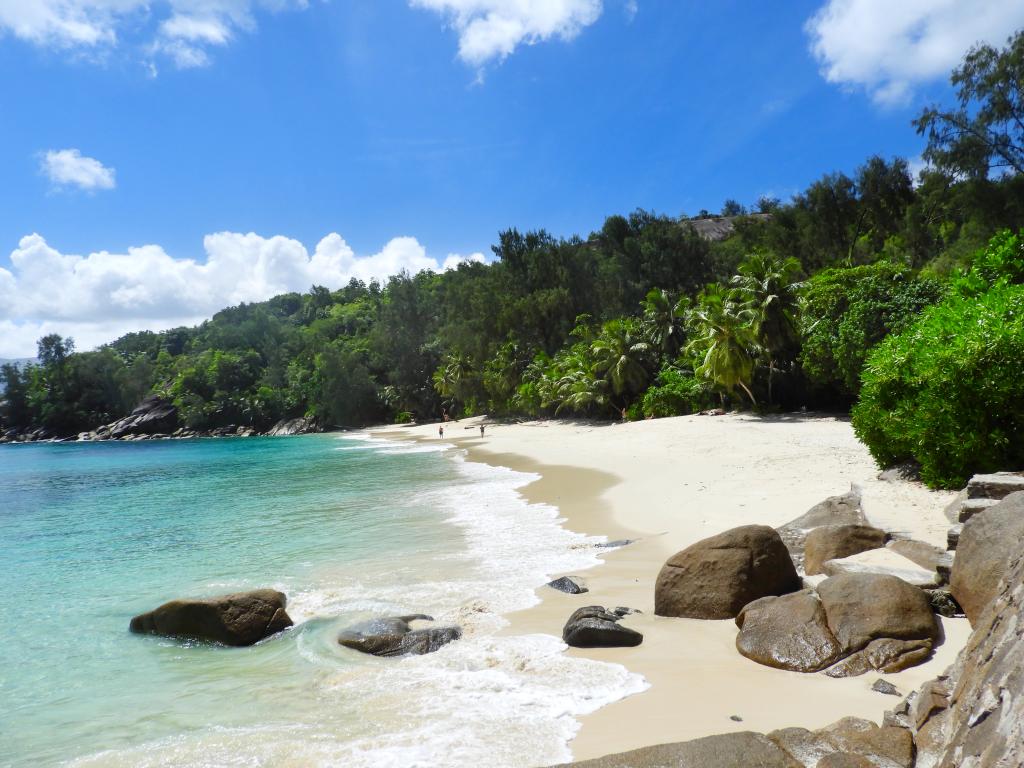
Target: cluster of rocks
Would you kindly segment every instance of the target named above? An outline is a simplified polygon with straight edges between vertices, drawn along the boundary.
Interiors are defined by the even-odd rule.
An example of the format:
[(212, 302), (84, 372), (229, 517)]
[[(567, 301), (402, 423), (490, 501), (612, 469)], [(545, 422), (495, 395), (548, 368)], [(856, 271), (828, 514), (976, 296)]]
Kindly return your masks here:
[[(179, 599), (168, 602), (151, 611), (132, 617), (129, 628), (132, 633), (152, 634), (183, 640), (216, 643), (233, 647), (250, 646), (294, 625), (286, 610), (287, 596), (271, 588), (200, 599)], [(416, 614), (404, 616), (373, 619), (350, 627), (340, 633), (337, 640), (340, 645), (369, 654), (385, 657), (426, 654), (462, 637), (462, 629), (456, 626), (431, 627), (414, 629), (411, 622), (434, 622), (429, 615)]]
[(281, 420), (264, 433), (250, 426), (240, 425), (227, 425), (208, 430), (195, 430), (180, 426), (178, 410), (171, 402), (157, 395), (149, 395), (128, 416), (94, 430), (80, 433), (73, 437), (63, 436), (41, 427), (36, 427), (23, 430), (12, 429), (0, 434), (0, 443), (34, 442), (38, 441), (75, 442), (116, 440), (124, 442), (166, 439), (184, 439), (198, 437), (249, 437), (263, 434), (268, 436), (291, 435), (322, 431), (313, 418), (304, 417)]
[(824, 580), (815, 590), (807, 589), (779, 597), (766, 597), (746, 605), (735, 620), (740, 629), (736, 642), (737, 649), (744, 656), (765, 665), (800, 672), (824, 671), (831, 677), (857, 676), (869, 671), (896, 672), (926, 660), (940, 638), (940, 629), (927, 597), (922, 590), (888, 574), (843, 574)]
[[(789, 529), (789, 548), (778, 531), (766, 526), (743, 526), (701, 541), (669, 558), (658, 575), (655, 592), (655, 611), (658, 615), (702, 619), (735, 619), (740, 629), (736, 642), (739, 653), (766, 666), (808, 673), (825, 670), (832, 677), (855, 676), (871, 670), (894, 672), (928, 659), (941, 634), (928, 597), (922, 590), (888, 573), (839, 572), (808, 589), (799, 575), (789, 549), (802, 539), (804, 551), (801, 559), (808, 572), (819, 572), (840, 558), (886, 544), (886, 533), (848, 519), (860, 519), (859, 497), (832, 498)], [(836, 509), (843, 524), (835, 525), (828, 509)]]
[[(1024, 765), (1024, 560), (1024, 476), (1004, 474), (974, 477), (953, 512), (965, 511), (952, 564), (938, 556), (933, 547), (864, 530), (818, 530), (830, 526), (864, 528), (854, 494), (835, 497), (783, 529), (779, 540), (751, 525), (701, 542), (669, 559), (659, 578), (659, 588), (684, 592), (687, 573), (703, 573), (701, 585), (712, 589), (713, 597), (665, 595), (659, 604), (692, 616), (720, 616), (743, 597), (793, 584), (787, 564), (778, 557), (779, 543), (799, 552), (808, 574), (820, 568), (828, 578), (799, 589), (758, 598), (739, 609), (737, 648), (751, 659), (782, 668), (855, 674), (870, 669), (893, 671), (925, 658), (938, 638), (936, 594), (945, 594), (954, 605), (961, 605), (974, 630), (953, 667), (924, 685), (887, 714), (881, 725), (850, 717), (815, 732), (793, 727), (764, 734), (745, 732), (719, 735), (675, 744), (664, 744), (575, 764), (589, 768), (698, 768), (737, 768), (755, 765), (771, 768), (1004, 768)], [(901, 540), (897, 553), (949, 577), (949, 589), (913, 585), (887, 572), (840, 572), (828, 577), (828, 563), (843, 560), (845, 552), (863, 545), (867, 552), (889, 548)], [(895, 687), (879, 679), (872, 689), (897, 696)], [(720, 584), (716, 577), (731, 572), (741, 586)], [(829, 522), (831, 508), (842, 522)], [(838, 663), (835, 656), (857, 648)]]
[(11, 428), (0, 433), (0, 444), (48, 441), (61, 440), (60, 436), (56, 433), (44, 427), (30, 427), (25, 429), (15, 428)]

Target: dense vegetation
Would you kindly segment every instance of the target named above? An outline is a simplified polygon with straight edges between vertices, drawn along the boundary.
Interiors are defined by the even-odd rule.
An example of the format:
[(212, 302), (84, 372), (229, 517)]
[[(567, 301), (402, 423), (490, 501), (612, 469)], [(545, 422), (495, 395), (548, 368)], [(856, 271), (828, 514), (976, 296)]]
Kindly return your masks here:
[(94, 352), (75, 353), (72, 340), (50, 335), (39, 341), (38, 365), (0, 367), (7, 394), (0, 404), (0, 425), (10, 430), (42, 425), (55, 434), (72, 434), (117, 419), (151, 391), (173, 400), (186, 427), (208, 429), (231, 424), (265, 428), (282, 418), (307, 415), (334, 427), (474, 413), (634, 419), (688, 413), (718, 404), (761, 409), (846, 408), (855, 402), (855, 428), (881, 463), (916, 460), (932, 484), (957, 484), (971, 470), (1021, 464), (1024, 381), (1016, 373), (1024, 346), (1021, 241), (1005, 231), (1024, 227), (1024, 34), (1017, 34), (1005, 50), (976, 48), (952, 76), (961, 100), (953, 109), (928, 108), (916, 122), (933, 166), (913, 180), (904, 159), (869, 158), (853, 175), (826, 174), (788, 202), (761, 198), (750, 211), (731, 199), (723, 205), (725, 237), (704, 237), (710, 214), (676, 218), (643, 211), (609, 217), (588, 237), (557, 238), (545, 232), (500, 232), (492, 264), (465, 264), (445, 273), (398, 274), (383, 284), (354, 281), (337, 291), (322, 287), (224, 310), (198, 327), (130, 334)]

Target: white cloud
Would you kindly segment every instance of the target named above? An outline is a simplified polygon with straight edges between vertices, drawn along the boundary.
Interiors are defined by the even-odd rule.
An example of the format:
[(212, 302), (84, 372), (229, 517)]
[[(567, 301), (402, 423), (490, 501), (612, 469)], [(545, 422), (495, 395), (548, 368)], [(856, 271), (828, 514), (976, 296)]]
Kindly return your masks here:
[(467, 263), (485, 263), (486, 260), (483, 254), (479, 252), (475, 252), (466, 256), (458, 254), (449, 254), (444, 261), (442, 265), (442, 270), (447, 271), (456, 269), (460, 264)]
[(888, 105), (906, 103), (917, 84), (947, 77), (971, 46), (982, 41), (1002, 47), (1011, 32), (1024, 25), (1024, 4), (1019, 0), (835, 0), (830, 0), (807, 22), (806, 29), (811, 38), (811, 50), (821, 65), (823, 75), (829, 82), (866, 89), (878, 103)]
[(415, 237), (395, 237), (376, 254), (359, 257), (338, 233), (329, 234), (316, 245), (312, 255), (300, 241), (280, 236), (267, 238), (251, 233), (220, 232), (204, 237), (205, 261), (172, 257), (156, 244), (135, 247), (122, 254), (100, 251), (83, 256), (60, 253), (36, 233), (23, 238), (11, 255), (11, 270), (0, 268), (0, 358), (33, 356), (37, 338), (51, 331), (75, 338), (79, 349), (88, 349), (134, 330), (157, 330), (198, 323), (222, 308), (243, 302), (261, 301), (283, 292), (308, 290), (313, 283), (337, 290), (353, 277), (366, 281), (385, 278), (405, 270), (413, 273), (426, 269), (442, 272), (465, 260), (483, 261), (482, 253), (463, 257), (449, 255), (443, 262), (430, 257)]
[(573, 39), (586, 27), (596, 22), (602, 12), (602, 0), (409, 0), (412, 6), (427, 9), (442, 14), (459, 34), (459, 57), (468, 64), (479, 68), (493, 60), (503, 60), (522, 44), (530, 45), (556, 38), (568, 41)]
[(208, 50), (210, 46), (225, 46), (239, 30), (247, 31), (255, 28), (254, 11), (258, 8), (276, 11), (292, 8), (305, 8), (309, 0), (0, 0), (0, 31), (41, 47), (61, 49), (76, 54), (101, 54), (126, 44), (136, 46), (149, 57), (160, 55), (168, 56), (180, 67), (201, 66), (209, 62)]
[(50, 150), (42, 154), (40, 160), (40, 170), (57, 188), (76, 187), (83, 190), (113, 189), (116, 185), (115, 169), (107, 167), (94, 158), (83, 156), (78, 149)]

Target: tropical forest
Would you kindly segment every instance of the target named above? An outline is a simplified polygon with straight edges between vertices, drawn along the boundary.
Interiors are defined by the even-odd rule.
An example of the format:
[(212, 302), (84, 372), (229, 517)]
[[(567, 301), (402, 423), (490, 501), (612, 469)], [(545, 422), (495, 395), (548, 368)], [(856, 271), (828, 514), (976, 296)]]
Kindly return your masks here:
[(919, 165), (902, 158), (868, 157), (853, 172), (828, 172), (788, 200), (725, 201), (719, 211), (671, 215), (641, 210), (609, 216), (590, 233), (570, 236), (513, 227), (498, 234), (489, 263), (465, 263), (442, 273), (398, 274), (381, 283), (353, 281), (336, 291), (321, 286), (223, 310), (197, 327), (129, 334), (93, 351), (76, 351), (73, 339), (52, 335), (39, 340), (36, 361), (1, 367), (0, 426), (10, 432), (41, 426), (49, 436), (70, 437), (124, 416), (152, 393), (173, 402), (183, 425), (197, 431), (238, 424), (262, 431), (281, 419), (307, 416), (326, 429), (482, 414), (497, 418), (649, 419), (726, 408), (773, 414), (806, 411), (850, 413), (856, 432), (882, 466), (912, 463), (931, 487), (960, 487), (973, 472), (1024, 465), (1024, 85), (1024, 34), (1018, 33), (1003, 48), (975, 47), (951, 75), (958, 101), (924, 108), (912, 126), (927, 144)]

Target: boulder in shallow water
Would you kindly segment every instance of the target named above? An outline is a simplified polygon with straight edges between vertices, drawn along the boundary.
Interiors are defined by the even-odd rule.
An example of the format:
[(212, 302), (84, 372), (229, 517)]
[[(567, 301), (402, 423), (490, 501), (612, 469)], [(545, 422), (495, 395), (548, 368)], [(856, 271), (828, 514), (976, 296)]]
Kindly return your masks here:
[(669, 558), (658, 575), (655, 590), (655, 613), (662, 616), (708, 619), (735, 618), (743, 607), (756, 599), (798, 591), (802, 585), (788, 551), (778, 533), (768, 526), (751, 525), (735, 528), (696, 543)]
[(156, 634), (170, 637), (215, 642), (230, 646), (248, 646), (292, 626), (293, 622), (285, 611), (286, 595), (270, 588), (203, 599), (174, 600), (160, 606), (153, 611), (138, 615), (131, 620), (130, 631), (135, 633)]
[(633, 647), (642, 643), (643, 635), (635, 630), (622, 626), (619, 622), (622, 617), (618, 612), (611, 612), (600, 606), (587, 606), (576, 611), (570, 616), (563, 629), (563, 639), (566, 644), (573, 647)]
[(357, 651), (383, 657), (391, 657), (407, 655), (421, 655), (433, 652), (451, 642), (461, 638), (462, 630), (456, 626), (433, 627), (415, 630), (410, 626), (410, 622), (419, 620), (432, 622), (432, 617), (421, 614), (407, 616), (380, 618), (359, 623), (341, 632), (338, 637), (339, 644)]

